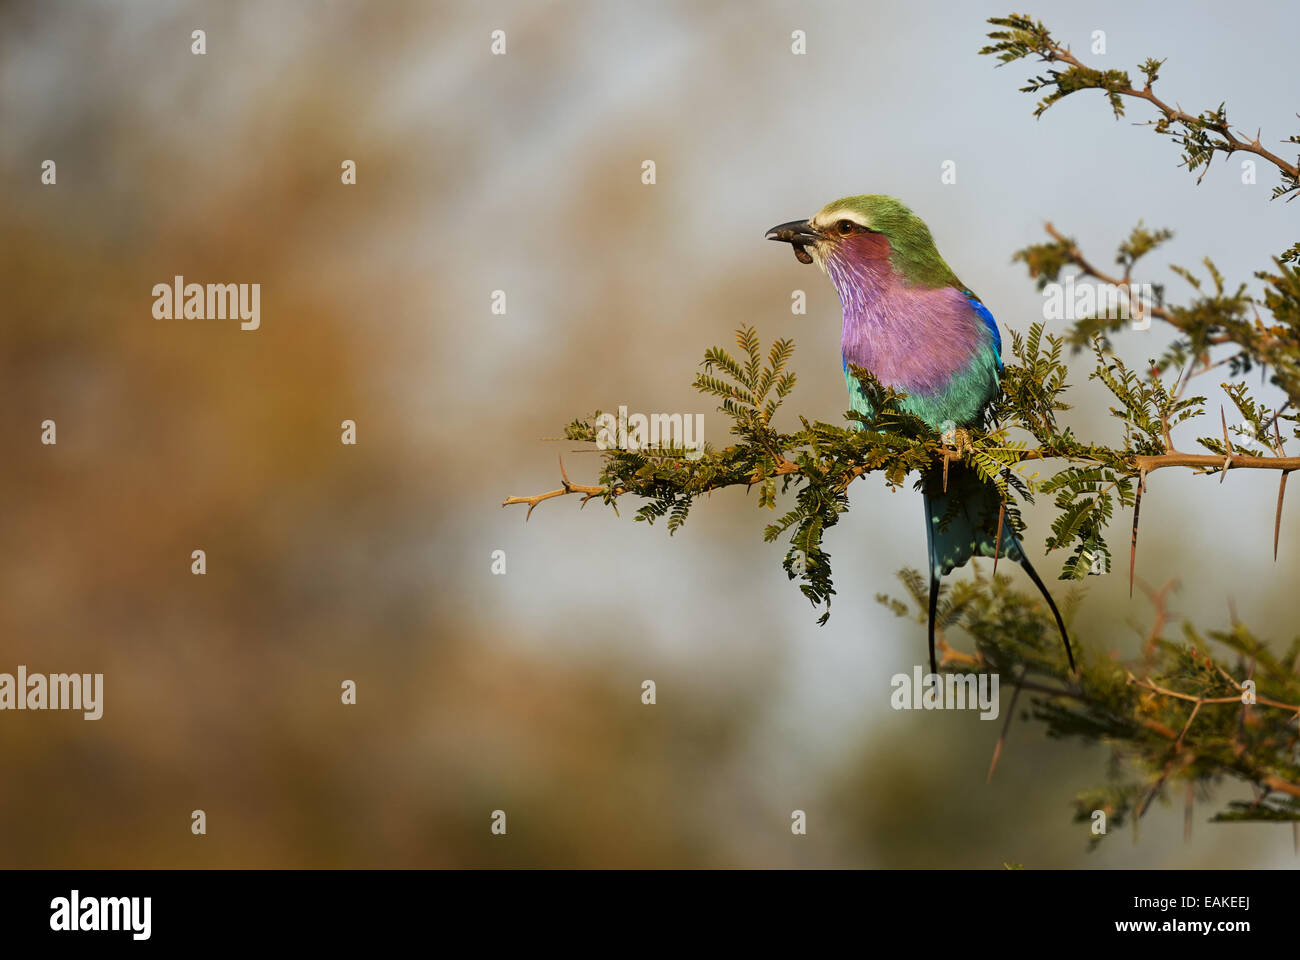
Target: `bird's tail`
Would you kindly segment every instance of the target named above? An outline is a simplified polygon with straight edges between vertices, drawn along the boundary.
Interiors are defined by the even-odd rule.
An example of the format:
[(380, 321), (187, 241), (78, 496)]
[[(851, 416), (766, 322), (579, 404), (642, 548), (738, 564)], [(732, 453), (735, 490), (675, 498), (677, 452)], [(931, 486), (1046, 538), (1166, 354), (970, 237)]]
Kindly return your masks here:
[(1069, 638), (1060, 614), (1049, 592), (1027, 557), (1009, 522), (1003, 522), (1000, 543), (997, 534), (1002, 503), (996, 486), (984, 481), (973, 471), (955, 463), (948, 471), (946, 491), (942, 466), (937, 466), (926, 474), (923, 490), (930, 570), (929, 619), (929, 649), (932, 672), (937, 673), (935, 654), (935, 624), (940, 578), (976, 556), (999, 557), (1020, 564), (1041, 593), (1054, 616), (1062, 638), (1071, 670), (1075, 669)]

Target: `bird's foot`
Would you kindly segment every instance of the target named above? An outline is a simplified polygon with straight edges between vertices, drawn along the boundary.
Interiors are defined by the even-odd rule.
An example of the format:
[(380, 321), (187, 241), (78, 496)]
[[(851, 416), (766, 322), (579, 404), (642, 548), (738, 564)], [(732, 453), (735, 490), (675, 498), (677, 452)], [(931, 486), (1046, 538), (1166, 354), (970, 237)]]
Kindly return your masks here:
[(943, 489), (946, 494), (948, 481), (948, 468), (950, 463), (955, 460), (961, 460), (965, 452), (972, 449), (971, 436), (965, 428), (956, 428), (945, 433), (943, 439)]

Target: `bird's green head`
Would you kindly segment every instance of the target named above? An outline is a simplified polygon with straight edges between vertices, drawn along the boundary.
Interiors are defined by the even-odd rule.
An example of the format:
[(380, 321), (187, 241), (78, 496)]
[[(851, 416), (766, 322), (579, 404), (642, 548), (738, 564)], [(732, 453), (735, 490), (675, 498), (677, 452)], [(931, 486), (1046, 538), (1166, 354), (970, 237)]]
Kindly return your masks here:
[(841, 198), (828, 204), (811, 218), (781, 224), (768, 231), (766, 238), (791, 244), (798, 260), (807, 264), (816, 262), (824, 269), (839, 262), (862, 266), (885, 262), (908, 283), (931, 287), (954, 285), (960, 287), (960, 283), (939, 254), (927, 224), (894, 197), (867, 194)]

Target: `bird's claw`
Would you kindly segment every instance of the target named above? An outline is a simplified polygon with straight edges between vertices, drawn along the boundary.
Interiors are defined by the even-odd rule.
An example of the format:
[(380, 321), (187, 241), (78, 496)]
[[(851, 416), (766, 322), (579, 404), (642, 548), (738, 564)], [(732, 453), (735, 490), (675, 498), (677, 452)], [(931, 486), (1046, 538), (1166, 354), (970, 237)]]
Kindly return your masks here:
[(943, 491), (947, 493), (948, 477), (948, 469), (950, 462), (962, 459), (964, 453), (973, 448), (969, 432), (963, 428), (957, 428), (944, 435), (942, 448), (943, 456)]

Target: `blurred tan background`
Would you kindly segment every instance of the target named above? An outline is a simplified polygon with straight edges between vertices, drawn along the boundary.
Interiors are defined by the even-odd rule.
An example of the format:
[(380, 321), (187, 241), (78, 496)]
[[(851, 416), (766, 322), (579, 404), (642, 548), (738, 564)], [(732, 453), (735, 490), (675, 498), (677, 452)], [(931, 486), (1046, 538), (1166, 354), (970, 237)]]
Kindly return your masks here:
[[(752, 322), (765, 340), (793, 335), (800, 383), (785, 411), (833, 420), (847, 407), (838, 357), (839, 307), (827, 280), (763, 238), (764, 230), (850, 192), (897, 194), (928, 220), (948, 261), (1008, 328), (1026, 329), (1042, 300), (1009, 256), (1052, 220), (1102, 263), (1138, 217), (1178, 235), (1150, 264), (1175, 299), (1188, 291), (1162, 268), (1212, 255), (1229, 277), (1246, 277), (1294, 239), (1295, 211), (1267, 203), (1269, 176), (1246, 188), (1233, 167), (1213, 169), (1201, 187), (1177, 167), (1177, 150), (1081, 95), (1035, 123), (1021, 65), (999, 71), (975, 53), (998, 5), (959, 3), (273, 3), (10, 3), (0, 8), (1, 284), (0, 671), (104, 672), (104, 719), (49, 712), (0, 713), (0, 867), (832, 866), (837, 867), (1295, 866), (1289, 826), (1211, 826), (1206, 803), (1186, 844), (1179, 802), (1087, 854), (1087, 827), (1070, 823), (1072, 794), (1104, 777), (1106, 752), (1046, 741), (1039, 728), (1016, 722), (994, 783), (983, 780), (1000, 722), (889, 710), (890, 676), (923, 661), (924, 632), (874, 603), (900, 566), (924, 562), (919, 497), (864, 481), (829, 541), (840, 590), (826, 628), (779, 568), (783, 547), (761, 543), (764, 516), (739, 492), (712, 497), (677, 536), (571, 500), (502, 510), (502, 498), (554, 488), (562, 425), (597, 408), (705, 413), (705, 439), (725, 442), (725, 421), (688, 387), (702, 352)], [(1281, 3), (1189, 4), (1173, 19), (1161, 3), (1052, 3), (1031, 9), (1080, 50), (1104, 28), (1110, 67), (1168, 55), (1163, 90), (1188, 109), (1227, 101), (1233, 116), (1281, 139), (1295, 126), (1291, 35), (1265, 27), (1286, 12)], [(1175, 609), (1208, 627), (1226, 622), (1229, 598), (1262, 636), (1290, 637), (1300, 513), (1285, 516), (1280, 561), (1270, 562), (1273, 480), (1235, 474), (1224, 484), (1169, 472), (1144, 503), (1140, 576), (1184, 581)], [(261, 330), (241, 333), (235, 321), (154, 320), (151, 287), (179, 273), (196, 282), (261, 282)], [(1149, 612), (1113, 575), (1093, 581), (1073, 624), (1087, 645), (1129, 651)], [(1081, 361), (1073, 422), (1080, 433), (1115, 436)], [(1160, 328), (1120, 341), (1128, 360), (1155, 355), (1166, 341)], [(595, 456), (565, 453), (574, 480), (594, 477)], [(791, 837), (791, 810), (807, 811), (809, 836)], [(509, 835), (489, 835), (491, 810), (507, 811)], [(342, 419), (358, 422), (358, 446), (339, 444)], [(789, 313), (794, 288), (808, 291), (808, 316)], [(38, 443), (43, 419), (57, 420), (57, 446)], [(190, 835), (192, 809), (207, 811), (208, 835)], [(793, 29), (807, 31), (808, 55), (790, 54)], [(507, 31), (507, 55), (489, 55), (494, 29)], [(357, 681), (358, 705), (339, 705), (345, 679)], [(40, 185), (43, 160), (57, 161), (57, 186)], [(191, 55), (191, 30), (206, 30), (207, 55)], [(207, 551), (207, 576), (189, 573), (195, 548)], [(655, 707), (639, 702), (644, 679), (659, 684)], [(340, 184), (342, 160), (357, 162), (357, 185)], [(495, 289), (507, 291), (507, 315), (489, 312)], [(492, 551), (506, 551), (507, 575), (491, 575)], [(657, 162), (657, 184), (639, 182), (644, 159)], [(944, 160), (957, 163), (957, 184), (939, 182)], [(1042, 512), (1027, 544), (1042, 553)]]

